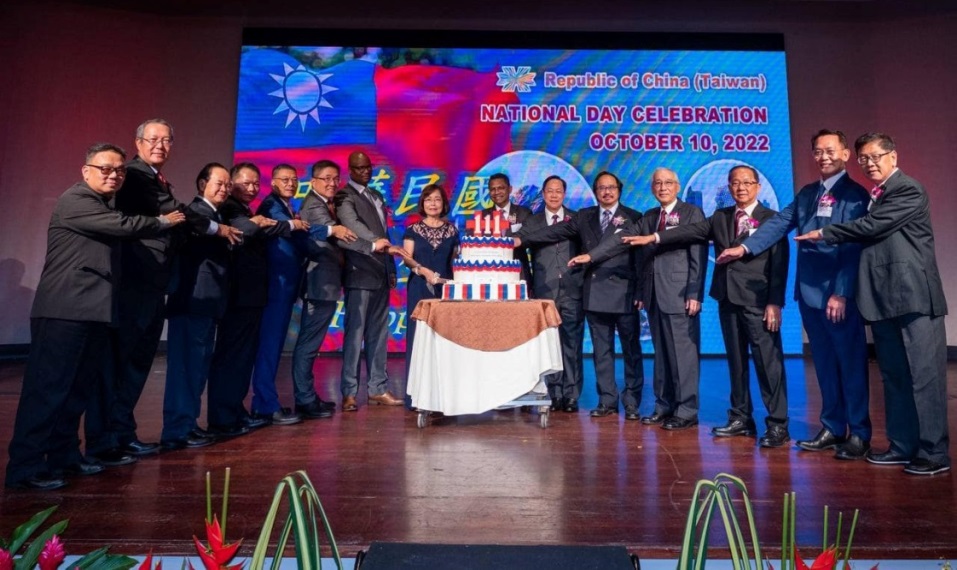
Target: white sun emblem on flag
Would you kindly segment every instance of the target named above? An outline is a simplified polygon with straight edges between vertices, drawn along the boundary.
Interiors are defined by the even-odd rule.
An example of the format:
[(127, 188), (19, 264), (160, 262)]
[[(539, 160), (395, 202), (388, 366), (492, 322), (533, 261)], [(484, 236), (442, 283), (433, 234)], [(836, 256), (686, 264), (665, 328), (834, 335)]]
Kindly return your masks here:
[(535, 79), (536, 73), (531, 71), (530, 66), (502, 66), (501, 71), (496, 73), (498, 80), (495, 86), (501, 86), (503, 92), (516, 92), (525, 93), (530, 92), (532, 86), (536, 86)]
[(301, 130), (305, 130), (307, 117), (311, 117), (318, 125), (320, 122), (318, 107), (332, 108), (333, 106), (323, 96), (339, 89), (323, 83), (334, 74), (318, 74), (306, 69), (302, 64), (295, 68), (283, 63), (284, 75), (269, 74), (282, 87), (268, 94), (282, 99), (273, 114), (278, 114), (287, 110), (285, 126), (286, 128), (298, 117)]

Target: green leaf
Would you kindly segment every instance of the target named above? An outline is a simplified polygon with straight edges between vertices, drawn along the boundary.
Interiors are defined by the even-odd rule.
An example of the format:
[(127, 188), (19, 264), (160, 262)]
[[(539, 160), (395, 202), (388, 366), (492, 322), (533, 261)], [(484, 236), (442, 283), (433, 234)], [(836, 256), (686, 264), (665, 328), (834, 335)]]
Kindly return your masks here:
[(69, 521), (65, 520), (53, 525), (34, 539), (21, 557), (15, 560), (14, 565), (14, 570), (31, 570), (36, 566), (38, 558), (46, 542), (54, 535), (60, 535), (67, 527)]
[(36, 514), (29, 520), (16, 528), (13, 533), (8, 550), (13, 557), (22, 546), (37, 529), (41, 525), (47, 520), (58, 507), (54, 506)]

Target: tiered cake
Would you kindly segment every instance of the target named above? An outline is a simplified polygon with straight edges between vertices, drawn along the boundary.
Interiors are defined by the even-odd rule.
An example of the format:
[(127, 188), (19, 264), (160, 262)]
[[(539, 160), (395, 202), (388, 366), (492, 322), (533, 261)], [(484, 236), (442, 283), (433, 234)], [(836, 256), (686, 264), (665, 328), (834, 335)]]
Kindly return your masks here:
[(480, 213), (476, 214), (474, 221), (470, 221), (469, 226), (474, 226), (473, 235), (462, 237), (459, 257), (453, 261), (453, 280), (443, 285), (442, 298), (448, 300), (527, 300), (527, 287), (525, 281), (521, 281), (521, 262), (513, 258), (514, 241), (509, 237), (502, 237), (508, 225), (507, 221), (496, 214), (482, 218)]

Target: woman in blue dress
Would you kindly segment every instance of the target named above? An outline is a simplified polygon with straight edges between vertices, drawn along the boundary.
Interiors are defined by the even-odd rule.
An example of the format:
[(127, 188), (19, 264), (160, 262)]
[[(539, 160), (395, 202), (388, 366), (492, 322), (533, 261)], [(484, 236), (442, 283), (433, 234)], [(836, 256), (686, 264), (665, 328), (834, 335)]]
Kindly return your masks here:
[(449, 201), (444, 188), (435, 184), (430, 184), (423, 189), (419, 199), (417, 211), (422, 220), (407, 227), (403, 239), (403, 258), (410, 271), (407, 283), (406, 344), (406, 368), (407, 378), (416, 326), (416, 322), (410, 317), (419, 301), (423, 299), (439, 298), (441, 294), (441, 285), (436, 284), (439, 278), (452, 279), (452, 260), (458, 255), (459, 243), (458, 229), (444, 217), (451, 211)]

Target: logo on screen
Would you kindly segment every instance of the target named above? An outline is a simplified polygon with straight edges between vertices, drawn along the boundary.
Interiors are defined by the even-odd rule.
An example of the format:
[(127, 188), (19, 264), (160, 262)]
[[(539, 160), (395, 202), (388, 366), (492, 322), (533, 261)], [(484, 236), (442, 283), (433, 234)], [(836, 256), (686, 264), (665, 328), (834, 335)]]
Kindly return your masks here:
[(512, 93), (516, 92), (523, 93), (527, 93), (531, 91), (531, 87), (536, 86), (535, 79), (536, 73), (531, 71), (531, 66), (502, 66), (500, 71), (496, 73), (498, 80), (496, 85), (502, 87), (502, 92)]
[(307, 117), (311, 117), (318, 124), (320, 123), (319, 112), (319, 107), (333, 108), (331, 104), (325, 99), (324, 95), (339, 89), (330, 85), (325, 85), (324, 81), (334, 75), (329, 73), (323, 74), (318, 74), (306, 69), (302, 64), (295, 68), (283, 62), (284, 75), (269, 74), (282, 87), (268, 94), (282, 99), (273, 114), (277, 114), (287, 111), (285, 127), (289, 126), (297, 117), (303, 132), (307, 122)]

